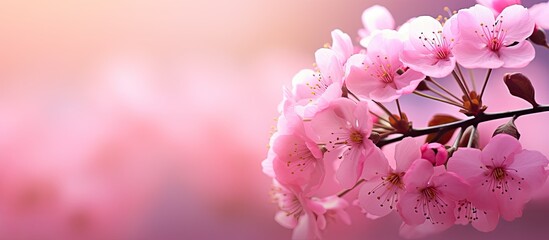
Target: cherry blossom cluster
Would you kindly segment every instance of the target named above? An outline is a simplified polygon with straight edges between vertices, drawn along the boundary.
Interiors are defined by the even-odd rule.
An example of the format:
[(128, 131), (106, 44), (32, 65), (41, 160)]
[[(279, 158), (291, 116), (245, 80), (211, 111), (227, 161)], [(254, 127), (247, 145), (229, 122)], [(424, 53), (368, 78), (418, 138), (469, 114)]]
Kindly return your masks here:
[[(495, 229), (500, 219), (511, 221), (522, 216), (523, 209), (535, 191), (543, 185), (549, 175), (548, 158), (539, 152), (522, 149), (514, 119), (523, 115), (549, 111), (549, 107), (535, 102), (533, 86), (527, 77), (520, 73), (507, 74), (504, 80), (511, 94), (532, 103), (532, 108), (500, 113), (487, 113), (482, 98), (492, 70), (500, 68), (523, 68), (535, 58), (535, 44), (548, 49), (543, 30), (549, 28), (549, 2), (526, 8), (519, 1), (479, 0), (477, 5), (457, 11), (448, 11), (448, 17), (418, 16), (397, 27), (388, 9), (377, 5), (365, 10), (362, 16), (364, 28), (358, 31), (360, 45), (354, 45), (350, 36), (340, 30), (331, 31), (332, 43), (315, 51), (315, 69), (303, 69), (294, 76), (291, 88), (284, 89), (275, 131), (271, 136), (267, 157), (262, 163), (264, 173), (273, 179), (272, 196), (279, 209), (274, 219), (283, 226), (293, 230), (293, 239), (318, 239), (331, 220), (351, 224), (348, 212), (358, 206), (366, 217), (374, 219), (396, 212), (402, 219), (400, 235), (413, 238), (441, 232), (457, 224), (469, 224), (479, 231), (488, 232)], [(446, 104), (465, 115), (463, 120), (448, 115), (436, 114), (427, 128), (415, 128), (400, 107), (399, 98), (407, 94), (413, 94)], [(499, 127), (486, 146), (479, 146), (477, 126), (483, 122), (501, 118), (511, 118), (509, 122)], [(464, 70), (487, 71), (481, 90), (477, 91), (473, 79), (464, 77)], [(382, 147), (395, 142), (394, 157), (387, 157)], [(327, 185), (334, 178), (340, 191), (326, 194)], [(450, 91), (444, 85), (450, 83), (458, 84), (460, 92)], [(390, 103), (396, 103), (399, 112), (392, 112), (385, 106)], [(442, 85), (436, 79), (451, 78)]]

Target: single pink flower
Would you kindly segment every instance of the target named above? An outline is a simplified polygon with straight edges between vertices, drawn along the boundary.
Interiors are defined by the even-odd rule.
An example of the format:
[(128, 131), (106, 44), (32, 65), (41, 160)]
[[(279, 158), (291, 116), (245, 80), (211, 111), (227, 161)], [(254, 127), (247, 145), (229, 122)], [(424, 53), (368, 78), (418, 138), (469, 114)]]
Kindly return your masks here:
[(289, 114), (279, 120), (280, 133), (276, 135), (271, 147), (274, 153), (272, 161), (272, 166), (277, 180), (282, 183), (297, 185), (309, 189), (319, 186), (324, 178), (324, 165), (322, 160), (323, 154), (317, 144), (307, 136), (301, 118), (294, 114)]
[(428, 160), (420, 159), (415, 161), (404, 176), (404, 182), (406, 186), (406, 192), (402, 195), (401, 200), (397, 206), (404, 223), (413, 226), (424, 224), (430, 224), (434, 231), (437, 229), (446, 229), (452, 226), (455, 221), (454, 209), (457, 201), (466, 197), (468, 186), (460, 177), (451, 172), (444, 172), (434, 175), (434, 167)]
[(425, 75), (421, 73), (407, 68), (399, 59), (399, 55), (403, 48), (403, 44), (397, 32), (393, 30), (383, 30), (373, 37), (371, 43), (372, 47), (368, 49), (367, 53), (357, 55), (362, 59), (361, 63), (351, 67), (349, 75), (346, 80), (346, 84), (349, 90), (361, 98), (384, 102), (388, 102), (399, 98), (401, 95), (413, 92), (419, 83), (424, 79)]
[[(340, 152), (339, 156), (334, 154), (333, 156), (338, 156), (342, 161), (336, 173), (336, 177), (343, 187), (348, 188), (355, 184), (362, 172), (362, 166), (367, 155), (376, 147), (369, 137), (373, 126), (366, 102), (360, 102), (356, 103), (346, 98), (333, 100), (329, 107), (318, 113), (313, 117), (310, 123), (311, 129), (310, 136), (319, 144), (325, 145), (327, 151), (333, 151)], [(326, 159), (330, 161), (336, 159)]]
[(403, 177), (413, 161), (421, 158), (420, 146), (412, 137), (407, 137), (397, 144), (395, 150), (395, 168), (390, 167), (388, 161), (381, 150), (377, 149), (365, 162), (362, 177), (366, 181), (361, 187), (358, 198), (360, 205), (366, 213), (379, 217), (384, 216), (395, 210), (400, 197), (405, 191)]
[(494, 15), (496, 16), (502, 12), (506, 7), (517, 4), (519, 5), (521, 4), (521, 0), (477, 0), (478, 3), (483, 5), (489, 8), (493, 11)]
[(381, 30), (388, 29), (395, 29), (395, 21), (392, 15), (387, 8), (379, 5), (375, 5), (366, 9), (362, 14), (362, 21), (364, 28), (359, 30), (358, 33), (361, 39), (360, 44), (364, 47), (368, 47), (368, 45), (372, 35), (377, 32)]
[(425, 144), (421, 146), (420, 151), (421, 149), (421, 158), (429, 161), (434, 165), (432, 166), (437, 166), (444, 165), (446, 162), (448, 158), (448, 152), (445, 147), (445, 146), (439, 143), (425, 143)]
[(473, 7), (459, 11), (457, 15), (457, 19), (459, 31), (459, 39), (453, 49), (453, 53), (460, 64), (468, 68), (497, 68), (501, 67), (512, 68), (518, 68), (526, 66), (535, 57), (535, 51), (531, 43), (525, 40), (530, 36), (534, 29), (534, 21), (529, 15), (528, 10), (522, 6), (518, 5), (513, 5), (506, 8), (494, 19), (493, 13), (486, 7), (477, 4)]
[(420, 16), (410, 22), (409, 40), (407, 41), (404, 49), (400, 55), (402, 62), (412, 69), (421, 72), (426, 75), (439, 78), (449, 75), (454, 69), (456, 60), (452, 53), (452, 49), (455, 43), (455, 38), (457, 34), (456, 24), (451, 24), (456, 20), (455, 16), (446, 21), (444, 28), (439, 21), (429, 16)]
[(544, 2), (536, 4), (529, 8), (529, 11), (530, 15), (534, 20), (538, 28), (549, 29), (549, 0), (548, 2)]
[(321, 239), (321, 226), (325, 227), (326, 223), (324, 216), (326, 209), (318, 202), (314, 201), (304, 192), (298, 187), (291, 185), (283, 185), (274, 180), (271, 194), (274, 201), (278, 206), (280, 210), (275, 214), (275, 220), (284, 227), (295, 230), (293, 232), (292, 239)]
[(284, 96), (283, 111), (295, 111), (300, 116), (308, 119), (312, 117), (316, 112), (321, 110), (328, 106), (331, 101), (342, 96), (341, 84), (332, 82), (330, 78), (327, 79), (323, 77), (321, 72), (316, 72), (310, 69), (303, 69), (295, 75), (292, 81), (292, 91), (286, 90)]
[(294, 185), (282, 185), (273, 179), (272, 198), (278, 205), (280, 211), (275, 214), (275, 219), (280, 225), (293, 230), (292, 239), (320, 239), (322, 231), (326, 228), (328, 221), (341, 221), (346, 224), (351, 224), (350, 215), (345, 211), (349, 204), (343, 199), (336, 196), (330, 196), (323, 198), (310, 197), (310, 192), (303, 191), (298, 187)]
[(548, 173), (546, 169), (549, 160), (539, 152), (535, 151), (523, 150), (518, 140), (511, 136), (506, 134), (499, 134), (492, 138), (488, 144), (482, 151), (477, 149), (467, 148), (461, 148), (449, 159), (448, 166), (448, 170), (458, 174), (468, 181), (471, 186), (471, 193), (468, 199), (477, 207), (483, 209), (493, 209), (498, 210), (500, 215), (506, 220), (510, 221), (522, 215), (522, 211), (524, 204), (530, 200), (533, 192), (540, 187), (546, 181)]

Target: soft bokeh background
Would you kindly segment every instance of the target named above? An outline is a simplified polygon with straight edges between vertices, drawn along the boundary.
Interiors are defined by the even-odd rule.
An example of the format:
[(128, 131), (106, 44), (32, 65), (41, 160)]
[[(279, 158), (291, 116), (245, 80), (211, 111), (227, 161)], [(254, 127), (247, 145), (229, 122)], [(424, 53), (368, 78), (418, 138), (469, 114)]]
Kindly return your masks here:
[[(265, 157), (270, 129), (275, 124), (276, 106), (281, 98), (281, 89), (299, 69), (313, 66), (315, 50), (330, 41), (330, 31), (338, 27), (354, 37), (361, 26), (360, 16), (363, 10), (376, 3), (387, 6), (400, 24), (414, 16), (443, 14), (444, 5), (456, 9), (475, 4), (471, 1), (262, 0), (145, 1), (141, 0), (80, 1), (19, 1), (5, 0), (0, 3), (0, 239), (288, 239), (292, 232), (278, 225), (273, 218), (276, 209), (269, 196), (270, 179), (261, 173), (260, 162)], [(545, 239), (549, 236), (549, 190), (546, 186), (526, 208), (524, 217), (512, 223), (502, 222), (494, 233), (483, 234), (466, 227), (457, 227), (430, 239), (514, 239), (518, 238)], [(326, 232), (326, 239), (398, 239), (399, 219), (394, 215), (375, 221), (365, 219), (353, 208), (353, 226), (331, 225)], [(522, 117), (516, 122), (522, 133), (524, 146), (549, 154), (549, 144), (546, 139), (549, 114)], [(538, 102), (549, 103), (548, 50), (537, 48), (538, 59), (524, 70), (532, 79), (537, 90)], [(527, 107), (527, 103), (509, 96), (500, 79), (505, 70), (495, 72), (487, 96), (490, 111)], [(404, 99), (403, 106), (418, 126), (424, 125), (431, 113), (448, 110), (438, 103), (425, 107), (430, 102), (411, 96)], [(490, 134), (501, 121), (483, 125), (483, 132)], [(524, 1), (524, 5), (530, 6), (537, 1)]]

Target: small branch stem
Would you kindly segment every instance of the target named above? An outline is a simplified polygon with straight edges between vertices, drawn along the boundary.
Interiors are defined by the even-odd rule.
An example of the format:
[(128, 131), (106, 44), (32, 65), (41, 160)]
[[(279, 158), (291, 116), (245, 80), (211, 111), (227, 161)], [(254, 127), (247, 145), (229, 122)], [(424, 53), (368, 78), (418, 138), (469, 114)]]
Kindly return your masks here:
[(354, 186), (348, 189), (344, 190), (336, 195), (340, 198), (347, 194), (347, 193), (351, 191), (362, 183), (365, 182), (365, 179), (360, 179)]
[(474, 137), (476, 133), (477, 128), (478, 127), (474, 126), (473, 127), (471, 130), (467, 145), (467, 148), (470, 148), (472, 146), (474, 139)]
[(460, 98), (459, 98), (452, 93), (448, 89), (441, 85), (436, 81), (434, 79), (430, 79), (429, 81), (436, 85), (438, 88), (442, 90), (448, 94), (452, 97), (456, 99), (458, 102), (463, 103), (463, 100)]
[(459, 75), (468, 93), (470, 93), (471, 92), (467, 84), (467, 83), (466, 79), (465, 79), (460, 67), (459, 64), (456, 64), (456, 67)]
[(482, 100), (483, 95), (485, 91), (486, 86), (492, 71), (492, 69), (488, 69), (488, 71), (486, 75), (482, 89), (480, 95), (479, 99)]
[(470, 79), (472, 83), (473, 92), (474, 90), (476, 93), (476, 80), (475, 82), (473, 71), (470, 69), (468, 69)]
[(469, 93), (465, 88), (461, 80), (457, 74), (456, 71), (452, 71), (452, 75), (453, 75), (456, 81), (461, 89), (463, 93), (470, 102), (472, 102), (472, 100)]
[(429, 91), (433, 92), (433, 93), (442, 98), (450, 102), (454, 102), (455, 104), (460, 105), (459, 102), (457, 102), (454, 100), (446, 96), (437, 90), (429, 87), (428, 85), (428, 87)]
[(376, 101), (372, 100), (372, 101), (380, 107), (385, 113), (389, 115), (389, 117), (393, 119), (394, 121), (398, 121), (388, 109), (382, 104)]
[(419, 129), (412, 129), (405, 133), (397, 137), (392, 138), (388, 139), (383, 139), (378, 142), (377, 146), (381, 147), (386, 145), (392, 143), (399, 141), (408, 136), (413, 137), (421, 136), (436, 132), (449, 130), (457, 128), (461, 128), (471, 126), (476, 126), (480, 123), (503, 118), (526, 115), (543, 112), (549, 112), (549, 105), (540, 105), (540, 106), (532, 108), (516, 110), (512, 111), (495, 113), (489, 113), (481, 114), (471, 118), (445, 124)]
[(420, 96), (433, 100), (438, 101), (452, 105), (462, 108), (464, 107), (460, 105), (454, 102), (453, 102), (443, 99), (433, 96), (417, 91), (414, 91), (413, 93)]
[(387, 123), (390, 124), (390, 121), (373, 112), (374, 111), (369, 111), (372, 115), (376, 116), (378, 119)]
[(400, 118), (401, 119), (403, 119), (403, 117), (400, 104), (399, 101), (399, 99), (396, 99), (396, 103), (398, 111)]

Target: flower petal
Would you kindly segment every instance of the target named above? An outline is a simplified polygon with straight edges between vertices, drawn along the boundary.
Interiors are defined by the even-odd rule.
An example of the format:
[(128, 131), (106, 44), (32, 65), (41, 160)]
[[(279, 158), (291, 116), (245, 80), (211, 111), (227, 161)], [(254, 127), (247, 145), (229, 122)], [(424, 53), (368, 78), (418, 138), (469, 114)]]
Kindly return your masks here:
[(420, 151), (421, 146), (415, 139), (410, 137), (406, 137), (400, 142), (396, 145), (395, 150), (395, 159), (396, 163), (395, 172), (404, 172), (411, 166), (412, 162), (416, 160), (421, 158), (421, 149)]
[(484, 173), (483, 165), (481, 162), (481, 152), (479, 149), (471, 148), (459, 148), (448, 161), (447, 166), (448, 166), (447, 170), (456, 173), (466, 180), (470, 181), (473, 177), (480, 176)]
[(522, 147), (519, 141), (515, 138), (509, 135), (505, 134), (499, 134), (494, 136), (482, 151), (481, 156), (481, 160), (484, 165), (489, 166), (493, 166), (498, 167), (504, 164), (511, 165), (513, 160), (512, 155), (521, 151)]
[(413, 162), (413, 163), (407, 171), (403, 179), (406, 186), (406, 191), (408, 192), (417, 191), (421, 188), (426, 187), (430, 179), (434, 172), (433, 165), (427, 160), (419, 159)]
[(521, 41), (518, 45), (511, 47), (504, 47), (499, 50), (500, 58), (504, 63), (501, 67), (510, 68), (520, 68), (524, 67), (530, 63), (534, 59), (535, 55), (535, 50), (532, 44), (528, 41)]

